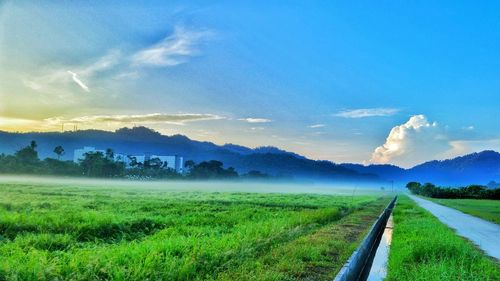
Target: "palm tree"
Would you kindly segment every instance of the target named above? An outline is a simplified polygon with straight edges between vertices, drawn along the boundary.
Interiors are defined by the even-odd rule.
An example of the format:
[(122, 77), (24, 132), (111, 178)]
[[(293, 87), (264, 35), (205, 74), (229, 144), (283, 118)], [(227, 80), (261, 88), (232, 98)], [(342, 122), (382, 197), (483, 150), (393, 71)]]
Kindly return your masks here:
[(57, 156), (58, 158), (59, 161), (60, 159), (60, 158), (65, 152), (64, 148), (60, 145), (59, 145), (55, 147), (53, 151)]

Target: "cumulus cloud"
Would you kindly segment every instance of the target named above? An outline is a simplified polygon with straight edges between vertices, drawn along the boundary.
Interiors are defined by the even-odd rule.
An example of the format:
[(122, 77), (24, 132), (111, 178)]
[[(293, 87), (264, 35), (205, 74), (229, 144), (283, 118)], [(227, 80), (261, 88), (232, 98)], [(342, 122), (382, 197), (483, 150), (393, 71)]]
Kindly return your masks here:
[(426, 161), (447, 159), (474, 152), (478, 152), (484, 150), (500, 150), (500, 138), (485, 138), (477, 139), (471, 131), (473, 128), (467, 127), (457, 130), (452, 130), (445, 126), (441, 126), (435, 122), (431, 122), (423, 115), (414, 115), (406, 123), (393, 127), (390, 132), (384, 144), (376, 148), (372, 154), (371, 159), (366, 163), (375, 163), (380, 164), (389, 163), (398, 165), (404, 167), (411, 167)]
[(325, 124), (314, 124), (307, 127), (311, 128), (320, 128), (325, 127)]
[(430, 123), (424, 115), (414, 115), (406, 123), (393, 127), (390, 132), (384, 144), (375, 149), (369, 162), (382, 164), (385, 163), (390, 163), (406, 167), (432, 159), (442, 158), (443, 154), (450, 150), (451, 147), (449, 139), (442, 128), (435, 122)]
[(176, 26), (172, 35), (168, 36), (158, 43), (154, 45), (139, 51), (132, 56), (132, 60), (134, 64), (139, 65), (162, 66), (174, 66), (185, 62), (187, 58), (197, 55), (199, 51), (197, 47), (200, 42), (211, 36), (212, 32), (208, 31), (197, 31), (189, 30), (183, 27)]
[(390, 116), (395, 114), (400, 111), (399, 109), (391, 108), (368, 108), (364, 109), (357, 109), (341, 111), (333, 115), (337, 117), (348, 118), (362, 118), (380, 116)]
[(52, 124), (69, 123), (73, 123), (77, 124), (86, 123), (92, 124), (101, 123), (121, 123), (125, 124), (129, 123), (152, 124), (159, 123), (168, 124), (183, 125), (188, 122), (225, 119), (221, 116), (212, 114), (198, 114), (194, 113), (190, 114), (174, 114), (152, 113), (153, 114), (131, 115), (102, 115), (84, 116), (67, 119), (59, 117), (46, 119), (44, 120)]
[(249, 123), (267, 123), (272, 122), (272, 120), (263, 118), (241, 118), (237, 120), (242, 121)]

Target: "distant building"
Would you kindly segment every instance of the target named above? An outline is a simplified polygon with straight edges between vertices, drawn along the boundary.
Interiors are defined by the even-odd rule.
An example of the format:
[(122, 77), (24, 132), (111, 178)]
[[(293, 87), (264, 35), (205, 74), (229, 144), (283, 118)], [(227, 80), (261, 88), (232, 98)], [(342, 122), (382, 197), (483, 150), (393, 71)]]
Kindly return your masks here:
[[(183, 172), (184, 161), (183, 157), (175, 155), (175, 156), (149, 155), (150, 154), (138, 155), (128, 155), (121, 153), (114, 153), (114, 161), (121, 162), (125, 163), (126, 168), (133, 168), (136, 164), (143, 165), (147, 161), (157, 158), (162, 162), (161, 165), (162, 168), (167, 168), (172, 169), (179, 173)], [(93, 147), (86, 147), (74, 150), (74, 155), (73, 162), (78, 163), (85, 158), (85, 153), (91, 153), (100, 152), (105, 154), (105, 150), (98, 150)]]
[(151, 154), (150, 159), (158, 158), (163, 163), (163, 167), (168, 168), (174, 169), (176, 171), (180, 173), (183, 171), (183, 157), (179, 156), (166, 156), (152, 155)]

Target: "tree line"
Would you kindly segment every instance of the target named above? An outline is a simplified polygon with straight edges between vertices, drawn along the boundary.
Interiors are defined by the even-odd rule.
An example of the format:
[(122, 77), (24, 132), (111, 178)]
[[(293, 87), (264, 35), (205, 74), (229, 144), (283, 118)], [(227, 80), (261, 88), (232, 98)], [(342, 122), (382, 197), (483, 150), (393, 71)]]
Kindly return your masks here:
[(62, 176), (68, 176), (102, 178), (154, 179), (236, 179), (240, 178), (245, 179), (258, 179), (271, 178), (268, 174), (263, 173), (259, 171), (251, 171), (245, 174), (240, 175), (233, 167), (225, 168), (222, 162), (215, 160), (205, 161), (197, 163), (191, 160), (186, 161), (182, 174), (170, 168), (158, 158), (153, 158), (143, 162), (132, 161), (128, 168), (124, 162), (115, 160), (113, 149), (108, 148), (105, 152), (89, 152), (84, 154), (84, 158), (77, 163), (60, 159), (65, 153), (63, 146), (56, 146), (53, 151), (57, 158), (46, 158), (42, 160), (38, 157), (37, 142), (33, 141), (27, 146), (22, 148), (11, 155), (0, 154), (0, 173), (5, 174), (57, 175)]
[(454, 199), (489, 199), (500, 200), (500, 188), (488, 188), (487, 186), (479, 185), (471, 185), (464, 187), (438, 187), (431, 183), (422, 184), (418, 182), (410, 182), (405, 186), (411, 193), (424, 196), (433, 198)]

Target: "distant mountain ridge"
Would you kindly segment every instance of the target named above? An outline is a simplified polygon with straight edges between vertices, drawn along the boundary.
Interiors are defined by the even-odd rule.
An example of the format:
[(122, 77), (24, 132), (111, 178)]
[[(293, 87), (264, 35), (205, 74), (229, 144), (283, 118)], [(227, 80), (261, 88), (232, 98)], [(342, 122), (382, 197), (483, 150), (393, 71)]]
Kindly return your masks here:
[(486, 150), (484, 151), (470, 154), (446, 160), (436, 160), (423, 163), (414, 167), (409, 170), (411, 177), (424, 179), (421, 181), (440, 182), (462, 182), (469, 181), (486, 184), (484, 179), (489, 177), (492, 180), (498, 181), (500, 177), (500, 153), (490, 150)]
[(210, 142), (192, 140), (185, 136), (181, 135), (166, 136), (145, 127), (136, 127), (132, 128), (123, 128), (113, 132), (97, 130), (88, 130), (71, 132), (21, 133), (0, 132), (0, 153), (10, 154), (29, 144), (32, 139), (38, 143), (38, 150), (40, 158), (55, 157), (53, 150), (55, 146), (62, 145), (66, 152), (62, 159), (71, 160), (75, 149), (85, 146), (91, 146), (101, 149), (112, 148), (116, 153), (133, 154), (139, 154), (148, 153), (160, 155), (179, 155), (184, 156), (185, 160), (193, 160), (197, 162), (209, 160), (219, 160), (227, 167), (234, 167), (239, 173), (245, 173), (252, 170), (256, 170), (270, 174), (293, 178), (311, 178), (329, 180), (378, 180), (377, 176), (357, 172), (328, 161), (315, 161), (300, 155), (273, 147), (259, 147), (254, 149), (232, 144), (228, 144), (220, 146)]
[(485, 184), (491, 180), (498, 181), (500, 178), (500, 153), (490, 150), (479, 152), (444, 160), (433, 160), (415, 166), (409, 169), (405, 169), (392, 165), (372, 165), (366, 166), (358, 164), (340, 164), (343, 166), (361, 173), (373, 173), (385, 179), (400, 181), (410, 181), (431, 182), (443, 185), (463, 185), (475, 183), (478, 184)]
[(93, 146), (100, 149), (111, 148), (117, 153), (136, 154), (149, 153), (163, 155), (181, 155), (196, 162), (215, 159), (223, 162), (226, 167), (232, 166), (241, 173), (256, 170), (284, 177), (342, 180), (387, 181), (405, 182), (412, 180), (424, 182), (433, 182), (437, 184), (469, 184), (473, 183), (484, 184), (491, 180), (499, 181), (500, 175), (500, 153), (493, 151), (485, 151), (471, 154), (447, 160), (437, 160), (426, 162), (409, 169), (405, 169), (392, 165), (384, 165), (338, 164), (328, 161), (311, 160), (301, 155), (270, 146), (260, 147), (254, 149), (234, 144), (217, 145), (213, 143), (193, 140), (183, 135), (166, 136), (145, 127), (136, 127), (119, 129), (114, 132), (98, 130), (89, 130), (61, 132), (46, 132), (16, 133), (0, 131), (0, 153), (12, 153), (28, 144), (32, 140), (37, 141), (40, 158), (55, 157), (53, 150), (55, 146), (62, 145), (67, 152), (62, 158), (68, 160), (72, 159), (74, 149), (80, 148), (84, 146)]

